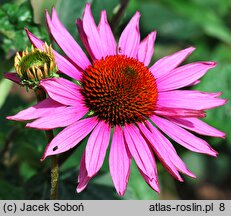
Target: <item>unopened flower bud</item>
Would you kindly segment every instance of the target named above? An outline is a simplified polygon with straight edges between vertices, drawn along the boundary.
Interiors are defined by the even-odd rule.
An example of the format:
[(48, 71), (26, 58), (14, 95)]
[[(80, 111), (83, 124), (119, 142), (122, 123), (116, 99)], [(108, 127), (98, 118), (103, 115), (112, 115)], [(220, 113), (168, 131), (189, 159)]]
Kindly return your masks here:
[(17, 73), (21, 80), (21, 84), (26, 86), (33, 87), (33, 88), (38, 86), (40, 80), (46, 78), (58, 77), (56, 76), (57, 68), (55, 60), (55, 57), (51, 45), (49, 46), (45, 43), (42, 50), (35, 48), (32, 46), (30, 52), (27, 47), (26, 50), (21, 52), (21, 56), (18, 52), (16, 53), (14, 65)]

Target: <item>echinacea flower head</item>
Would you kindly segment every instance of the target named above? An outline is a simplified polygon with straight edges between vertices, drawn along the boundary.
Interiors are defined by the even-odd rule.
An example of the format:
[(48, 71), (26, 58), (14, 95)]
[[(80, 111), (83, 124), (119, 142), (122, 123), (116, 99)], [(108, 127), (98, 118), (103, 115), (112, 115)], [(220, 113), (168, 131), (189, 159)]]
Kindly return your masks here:
[[(140, 42), (139, 21), (140, 15), (137, 11), (121, 34), (117, 44), (106, 17), (106, 12), (102, 11), (100, 21), (97, 27), (91, 12), (90, 4), (87, 4), (82, 19), (76, 21), (80, 37), (90, 57), (89, 58), (61, 23), (54, 8), (51, 16), (46, 12), (47, 23), (52, 36), (68, 57), (64, 57), (54, 50), (58, 71), (65, 74), (78, 82), (73, 82), (63, 78), (44, 79), (40, 81), (40, 86), (45, 89), (49, 97), (36, 105), (7, 118), (20, 121), (33, 120), (26, 126), (43, 130), (47, 130), (60, 127), (65, 127), (47, 146), (42, 160), (48, 156), (62, 153), (78, 145), (85, 137), (89, 136), (85, 150), (80, 163), (80, 170), (78, 180), (77, 192), (82, 191), (87, 185), (91, 178), (95, 176), (103, 164), (107, 150), (110, 148), (109, 161), (110, 172), (116, 189), (119, 195), (124, 195), (129, 178), (132, 157), (144, 179), (155, 191), (159, 192), (159, 188), (156, 161), (156, 157), (176, 180), (183, 181), (180, 173), (195, 177), (180, 158), (171, 142), (164, 134), (187, 149), (196, 152), (216, 156), (217, 152), (211, 148), (206, 141), (194, 135), (191, 131), (201, 135), (225, 138), (225, 134), (200, 120), (205, 116), (205, 110), (224, 105), (227, 101), (218, 97), (221, 93), (212, 93), (181, 89), (188, 86), (195, 85), (199, 82), (201, 77), (210, 69), (216, 66), (216, 62), (197, 62), (180, 66), (187, 56), (194, 51), (193, 46), (156, 61), (153, 65), (149, 66), (150, 61), (154, 52), (154, 43), (157, 32), (152, 32)], [(44, 43), (27, 30), (28, 36), (34, 46), (41, 50)]]
[(22, 85), (28, 87), (36, 88), (38, 85), (41, 79), (56, 77), (57, 68), (55, 60), (55, 57), (51, 45), (49, 46), (45, 43), (41, 49), (34, 48), (32, 44), (30, 51), (27, 47), (26, 50), (21, 52), (21, 54), (17, 51), (14, 61), (14, 65), (16, 72), (16, 73), (8, 73), (7, 72), (6, 77), (16, 82), (18, 82)]

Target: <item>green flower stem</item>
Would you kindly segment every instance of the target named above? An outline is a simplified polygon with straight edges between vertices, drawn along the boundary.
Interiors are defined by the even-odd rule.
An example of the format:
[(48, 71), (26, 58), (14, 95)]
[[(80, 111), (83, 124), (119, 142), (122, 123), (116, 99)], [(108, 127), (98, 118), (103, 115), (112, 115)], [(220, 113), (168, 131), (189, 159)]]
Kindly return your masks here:
[(126, 10), (129, 3), (129, 0), (120, 0), (120, 3), (118, 11), (117, 10), (116, 14), (114, 14), (110, 22), (110, 25), (113, 32), (115, 32), (115, 31), (117, 28)]
[[(54, 156), (50, 156), (51, 160), (51, 185), (50, 198), (51, 200), (55, 200), (58, 199), (58, 184), (59, 172), (59, 168), (58, 159), (56, 155), (52, 155)], [(46, 94), (43, 89), (39, 88), (38, 87), (35, 91), (35, 92), (37, 99), (38, 102), (43, 100), (46, 99)], [(54, 130), (49, 130), (45, 131), (48, 143), (54, 138), (53, 131)]]

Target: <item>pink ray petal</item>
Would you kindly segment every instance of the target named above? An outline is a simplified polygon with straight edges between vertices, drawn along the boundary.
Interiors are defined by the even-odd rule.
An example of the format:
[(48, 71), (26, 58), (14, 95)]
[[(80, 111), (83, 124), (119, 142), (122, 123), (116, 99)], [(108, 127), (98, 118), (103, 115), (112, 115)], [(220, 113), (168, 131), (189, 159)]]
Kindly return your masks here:
[[(55, 60), (59, 71), (65, 74), (74, 79), (79, 80), (81, 79), (82, 73), (71, 63), (65, 58), (54, 50), (53, 51), (55, 56)], [(41, 50), (43, 50), (43, 48), (44, 42), (39, 39), (32, 34), (32, 33), (27, 30), (29, 29), (25, 29), (25, 30), (27, 34), (29, 39), (33, 45), (37, 48)]]
[(145, 66), (148, 66), (151, 60), (152, 56), (154, 52), (154, 44), (156, 37), (156, 31), (152, 32), (142, 41), (141, 42), (139, 46), (138, 55), (138, 60), (144, 63)]
[(171, 161), (174, 166), (181, 172), (191, 177), (195, 178), (196, 176), (189, 170), (181, 159), (178, 155), (176, 151), (170, 141), (156, 128), (148, 121), (146, 121), (146, 125), (150, 131), (151, 131), (153, 140), (156, 140), (155, 144), (158, 143), (157, 146), (158, 144), (160, 150), (165, 156), (168, 155), (168, 157)]
[(43, 130), (47, 130), (61, 127), (65, 127), (74, 123), (75, 122), (76, 122), (81, 118), (88, 112), (88, 108), (87, 108), (79, 106), (77, 107), (66, 107), (62, 109), (54, 110), (54, 112), (50, 113), (46, 116), (40, 118), (32, 122), (27, 124), (26, 127), (39, 129)]
[(20, 112), (13, 116), (9, 116), (6, 118), (10, 120), (23, 121), (35, 119), (40, 117), (44, 117), (53, 112), (57, 110), (63, 110), (66, 106), (51, 99), (52, 98), (48, 98), (40, 102), (33, 106), (21, 111)]
[(52, 35), (57, 44), (58, 44), (71, 60), (77, 64), (75, 65), (77, 65), (84, 70), (85, 69), (90, 65), (90, 62), (85, 54), (81, 48), (77, 43), (67, 31), (63, 25), (62, 25), (57, 16), (54, 15), (51, 19), (48, 13), (48, 11), (46, 11), (46, 19), (50, 32)]
[(63, 78), (54, 78), (50, 79), (45, 79), (40, 81), (40, 86), (44, 88), (47, 92), (50, 97), (55, 100), (66, 105), (70, 105), (77, 106), (80, 104), (82, 104), (83, 99), (81, 94), (80, 91), (80, 87), (75, 84), (72, 82)]
[[(59, 30), (59, 33), (62, 34), (65, 39), (69, 41), (73, 46), (74, 51), (75, 51), (80, 55), (76, 57), (77, 58), (79, 59), (73, 59), (70, 57), (75, 63), (77, 62), (81, 62), (81, 64), (85, 66), (81, 67), (82, 69), (86, 69), (90, 64), (90, 63), (87, 57), (82, 49), (75, 40), (70, 33), (69, 33), (60, 20), (56, 11), (54, 7), (52, 9), (52, 13), (51, 20), (53, 24), (54, 27)], [(74, 55), (73, 58), (76, 58), (75, 57)], [(76, 56), (76, 53), (75, 54)]]
[(93, 129), (96, 125), (97, 125), (98, 121), (95, 116), (91, 118), (88, 118), (84, 119), (72, 124), (64, 129), (57, 135), (55, 137), (47, 146), (45, 150), (44, 154), (41, 160), (44, 160), (47, 156), (59, 154), (63, 152), (67, 151), (72, 148), (79, 144), (81, 140), (83, 140)]
[(139, 129), (133, 125), (125, 125), (124, 128), (124, 136), (129, 150), (137, 165), (142, 171), (144, 174), (148, 176), (150, 180), (154, 179), (157, 180), (157, 173), (156, 164), (154, 159), (154, 155), (152, 153), (150, 148), (140, 133)]
[(206, 115), (204, 111), (202, 110), (195, 110), (191, 109), (177, 108), (159, 107), (156, 107), (156, 110), (154, 112), (155, 114), (163, 116), (182, 118), (193, 117), (200, 118), (204, 118)]
[(77, 188), (76, 189), (77, 193), (79, 193), (83, 191), (85, 189), (91, 178), (91, 177), (88, 176), (86, 168), (85, 159), (85, 155), (86, 153), (85, 150), (81, 159), (79, 171), (78, 182)]
[(138, 12), (137, 11), (125, 28), (122, 33), (119, 39), (118, 48), (117, 53), (123, 55), (127, 55), (125, 56), (137, 58), (138, 51), (140, 42), (139, 22), (140, 17), (140, 13)]
[(206, 72), (210, 69), (215, 67), (216, 66), (216, 62), (195, 62), (197, 63), (193, 63), (182, 66), (175, 69), (165, 76), (160, 77), (162, 78), (157, 79), (157, 84), (159, 92), (160, 91), (167, 91), (176, 89), (184, 87), (190, 85), (205, 75)]
[(115, 129), (113, 136), (112, 141), (109, 158), (110, 170), (111, 176), (117, 192), (120, 196), (123, 196), (126, 190), (129, 177), (130, 173), (131, 157), (126, 147), (124, 139), (123, 134), (122, 128), (120, 126), (116, 126)]
[(213, 149), (209, 145), (206, 141), (195, 136), (189, 132), (173, 123), (165, 119), (161, 118), (157, 116), (152, 116), (151, 119), (159, 128), (171, 138), (181, 145), (188, 149), (192, 151), (210, 155), (212, 156), (216, 156), (217, 154), (217, 152)]
[(160, 189), (159, 185), (158, 180), (152, 179), (151, 179), (146, 175), (143, 173), (141, 169), (139, 169), (140, 172), (142, 176), (149, 186), (158, 193), (160, 193)]
[(200, 80), (196, 80), (196, 81), (188, 85), (189, 86), (187, 87), (194, 86), (200, 83)]
[(18, 84), (20, 83), (20, 79), (17, 75), (17, 73), (7, 72), (9, 73), (5, 73), (4, 76), (5, 78), (10, 80)]
[(101, 58), (106, 56), (107, 54), (107, 48), (105, 43), (101, 39), (98, 30), (91, 12), (91, 8), (89, 3), (87, 3), (83, 14), (83, 29), (87, 37), (89, 46), (90, 46), (91, 50), (94, 55), (96, 59), (101, 59)]
[(106, 151), (108, 147), (110, 138), (110, 126), (102, 120), (95, 128), (91, 134), (88, 140), (86, 148), (86, 161), (85, 161), (88, 174), (89, 178), (93, 176), (98, 172), (102, 165), (106, 154)]
[[(178, 172), (178, 171), (173, 163), (169, 157), (168, 153), (164, 147), (163, 146), (162, 141), (163, 143), (162, 137), (158, 136), (158, 134), (153, 134), (141, 123), (137, 124), (147, 140), (149, 141), (150, 145), (161, 162), (166, 168), (170, 173), (173, 176), (179, 181), (183, 181), (183, 180)], [(155, 128), (152, 129), (155, 130)]]
[(195, 49), (194, 47), (189, 47), (189, 48), (179, 51), (169, 56), (164, 57), (159, 60), (152, 66), (151, 66), (150, 70), (156, 79), (160, 78), (160, 77), (164, 76), (169, 73), (184, 61)]
[(199, 134), (209, 136), (216, 137), (225, 138), (226, 134), (223, 132), (215, 128), (200, 120), (196, 118), (183, 118), (185, 119), (177, 118), (172, 118), (171, 116), (170, 120), (178, 125), (187, 129), (195, 132)]
[(83, 23), (81, 19), (77, 19), (76, 23), (80, 38), (82, 42), (88, 53), (93, 61), (97, 60), (96, 59), (96, 57), (95, 57), (93, 52), (92, 51), (88, 42), (88, 39), (83, 29)]
[(106, 47), (105, 52), (106, 50), (107, 55), (115, 55), (116, 53), (116, 42), (113, 34), (109, 24), (108, 24), (106, 11), (104, 9), (101, 13), (101, 16), (100, 21), (98, 27), (99, 34), (101, 39), (101, 41), (103, 41)]
[(220, 106), (224, 105), (228, 101), (226, 99), (218, 98), (212, 94), (210, 93), (197, 91), (195, 90), (173, 90), (175, 91), (163, 92), (159, 92), (158, 95), (158, 99), (157, 106), (163, 107), (180, 108), (188, 109), (203, 110), (209, 109)]

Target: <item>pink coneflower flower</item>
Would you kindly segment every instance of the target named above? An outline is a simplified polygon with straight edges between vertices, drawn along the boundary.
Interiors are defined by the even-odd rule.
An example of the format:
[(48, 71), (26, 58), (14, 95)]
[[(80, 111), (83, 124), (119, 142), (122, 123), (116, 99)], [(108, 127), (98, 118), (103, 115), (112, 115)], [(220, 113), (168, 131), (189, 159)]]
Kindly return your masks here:
[[(97, 26), (91, 13), (90, 5), (87, 3), (82, 20), (77, 20), (77, 25), (80, 37), (89, 55), (90, 60), (61, 23), (54, 8), (51, 16), (46, 12), (47, 23), (52, 36), (68, 57), (62, 56), (55, 51), (56, 61), (59, 71), (78, 81), (77, 84), (63, 78), (53, 78), (40, 81), (40, 86), (44, 88), (48, 94), (49, 98), (7, 119), (22, 121), (36, 119), (25, 126), (44, 130), (65, 127), (48, 145), (42, 158), (67, 151), (80, 143), (85, 137), (89, 135), (85, 151), (81, 160), (78, 181), (77, 192), (82, 191), (87, 185), (90, 179), (97, 174), (103, 164), (107, 150), (110, 146), (109, 162), (112, 179), (119, 195), (125, 194), (130, 172), (131, 158), (135, 161), (141, 174), (147, 183), (159, 193), (158, 178), (155, 155), (176, 180), (183, 181), (180, 173), (195, 177), (188, 169), (177, 153), (170, 141), (166, 138), (164, 134), (184, 147), (195, 152), (216, 156), (217, 152), (211, 148), (207, 142), (188, 131), (192, 131), (202, 135), (225, 138), (224, 133), (210, 126), (199, 119), (205, 117), (205, 110), (224, 105), (226, 100), (219, 98), (221, 92), (215, 93), (203, 92), (192, 90), (182, 90), (181, 88), (197, 84), (202, 76), (210, 69), (216, 66), (216, 62), (199, 62), (178, 66), (184, 61), (186, 57), (194, 51), (193, 46), (159, 60), (152, 66), (148, 67), (154, 51), (154, 43), (157, 32), (152, 32), (144, 39), (140, 41), (139, 23), (140, 13), (136, 12), (122, 33), (117, 44), (107, 20), (106, 12), (102, 11), (99, 25)], [(43, 42), (26, 30), (33, 45), (39, 49), (43, 49)]]

